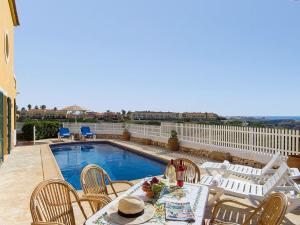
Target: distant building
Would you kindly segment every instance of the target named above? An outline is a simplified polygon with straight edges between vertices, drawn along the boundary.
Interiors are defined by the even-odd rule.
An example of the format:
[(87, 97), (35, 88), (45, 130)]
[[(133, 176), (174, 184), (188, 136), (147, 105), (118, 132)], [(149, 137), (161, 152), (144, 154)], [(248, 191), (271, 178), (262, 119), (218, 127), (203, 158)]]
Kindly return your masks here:
[(66, 119), (67, 117), (67, 111), (61, 110), (38, 109), (32, 109), (30, 110), (24, 110), (20, 112), (20, 119)]
[(76, 105), (67, 107), (58, 110), (50, 109), (40, 109), (22, 110), (20, 113), (20, 119), (97, 119), (100, 117), (100, 113), (88, 111), (88, 110)]
[(61, 110), (61, 111), (65, 111), (67, 112), (66, 114), (66, 118), (69, 119), (74, 119), (85, 118), (85, 114), (86, 114), (88, 110), (79, 106), (75, 105), (71, 106), (69, 106), (62, 109)]
[(89, 111), (85, 113), (84, 116), (85, 119), (99, 119), (101, 115), (101, 113), (97, 112), (93, 112)]
[(205, 112), (206, 113), (198, 112), (185, 112), (181, 114), (182, 119), (198, 120), (213, 119), (217, 119), (219, 116), (218, 115), (213, 113), (209, 113)]
[(214, 119), (218, 118), (218, 115), (213, 113), (190, 112), (179, 113), (173, 112), (162, 112), (144, 111), (137, 111), (131, 113), (131, 120), (179, 120), (183, 119), (195, 120)]
[(104, 113), (99, 113), (99, 115), (98, 119), (103, 120), (112, 120), (117, 121), (121, 119), (122, 119), (122, 115), (120, 113), (112, 112), (102, 112)]
[(169, 112), (162, 112), (144, 111), (137, 111), (131, 113), (131, 120), (175, 120), (180, 118), (180, 117), (179, 113)]

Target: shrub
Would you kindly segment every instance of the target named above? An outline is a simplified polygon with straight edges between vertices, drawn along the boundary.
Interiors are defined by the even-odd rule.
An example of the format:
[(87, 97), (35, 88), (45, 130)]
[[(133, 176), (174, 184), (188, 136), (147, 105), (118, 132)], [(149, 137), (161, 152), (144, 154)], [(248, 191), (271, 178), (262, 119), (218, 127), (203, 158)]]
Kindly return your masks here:
[(171, 138), (177, 138), (177, 132), (174, 130), (172, 130), (171, 133)]
[(57, 137), (58, 132), (60, 125), (60, 123), (59, 122), (49, 121), (26, 121), (22, 129), (23, 135), (22, 135), (25, 140), (33, 140), (33, 128), (35, 125), (36, 129), (36, 140), (42, 139), (53, 138)]
[(159, 126), (161, 125), (161, 121), (149, 120), (150, 121), (146, 120), (144, 121), (125, 121), (127, 122), (135, 124), (151, 125), (155, 125)]

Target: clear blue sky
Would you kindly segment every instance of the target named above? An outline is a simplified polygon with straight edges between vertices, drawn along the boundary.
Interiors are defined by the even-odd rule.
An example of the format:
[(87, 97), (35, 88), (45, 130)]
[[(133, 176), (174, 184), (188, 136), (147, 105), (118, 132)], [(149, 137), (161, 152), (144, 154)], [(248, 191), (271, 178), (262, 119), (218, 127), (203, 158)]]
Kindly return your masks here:
[(38, 105), (45, 104), (49, 107), (60, 107), (77, 104), (92, 110), (101, 111), (109, 110), (116, 111), (122, 110), (203, 111), (213, 112), (224, 115), (300, 115), (300, 1), (286, 0), (156, 0), (91, 0), (87, 1), (55, 0), (17, 0), (17, 4), (21, 25), (15, 32), (15, 71), (18, 81), (18, 106), (25, 106), (29, 103)]

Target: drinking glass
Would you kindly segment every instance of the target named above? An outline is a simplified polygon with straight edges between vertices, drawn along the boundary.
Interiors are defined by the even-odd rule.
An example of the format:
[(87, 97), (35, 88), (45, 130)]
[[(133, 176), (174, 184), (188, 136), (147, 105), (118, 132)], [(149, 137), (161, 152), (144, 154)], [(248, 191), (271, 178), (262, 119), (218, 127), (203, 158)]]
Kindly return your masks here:
[(186, 175), (189, 182), (190, 183), (192, 183), (195, 177), (195, 171), (194, 167), (189, 166), (188, 168), (187, 166)]

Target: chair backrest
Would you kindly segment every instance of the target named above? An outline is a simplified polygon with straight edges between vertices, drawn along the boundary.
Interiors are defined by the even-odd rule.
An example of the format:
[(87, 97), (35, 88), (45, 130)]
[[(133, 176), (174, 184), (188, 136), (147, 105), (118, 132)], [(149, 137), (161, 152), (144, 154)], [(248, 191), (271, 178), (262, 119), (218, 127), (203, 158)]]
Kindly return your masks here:
[(83, 190), (85, 194), (104, 194), (108, 195), (108, 192), (106, 184), (106, 178), (109, 182), (111, 180), (105, 170), (97, 165), (91, 164), (87, 166), (82, 170), (82, 171), (80, 179), (81, 183), (82, 190)]
[(87, 217), (83, 209), (78, 196), (76, 192), (72, 186), (66, 182), (62, 180), (56, 180), (47, 180), (42, 182), (37, 186), (32, 194), (30, 202), (30, 206), (32, 218), (34, 223), (43, 222), (53, 222), (60, 223), (66, 225), (75, 225), (75, 220), (74, 213), (72, 205), (71, 194), (73, 195), (81, 210), (86, 220)]
[(262, 175), (266, 175), (264, 174), (268, 173), (269, 170), (272, 169), (273, 165), (274, 167), (275, 165), (278, 161), (282, 161), (279, 159), (281, 159), (281, 155), (280, 152), (278, 152), (274, 155), (273, 155), (272, 159), (262, 168)]
[[(192, 161), (188, 159), (184, 158), (179, 158), (174, 160), (174, 163), (176, 170), (179, 165), (180, 165), (180, 162), (182, 159), (185, 170), (190, 170), (194, 171), (195, 175), (193, 179), (191, 181), (188, 177), (188, 173), (184, 173), (184, 181), (192, 183), (199, 183), (201, 178), (201, 175), (199, 167)], [(167, 166), (166, 170), (167, 172), (167, 170), (171, 163), (171, 161), (170, 161)], [(166, 171), (165, 174), (166, 175)]]
[(81, 133), (86, 134), (87, 133), (91, 133), (90, 128), (91, 127), (85, 126), (83, 127), (81, 127)]
[(274, 193), (269, 196), (266, 200), (262, 202), (254, 212), (247, 218), (243, 224), (244, 225), (249, 225), (251, 220), (255, 218), (256, 221), (257, 219), (257, 225), (277, 225), (281, 224), (284, 217), (286, 213), (288, 205), (288, 200), (286, 195), (282, 193)]
[(281, 165), (275, 173), (270, 177), (268, 179), (263, 186), (263, 193), (264, 195), (269, 193), (273, 191), (276, 186), (280, 185), (285, 176), (288, 176), (288, 167), (286, 163), (282, 162)]
[(59, 131), (60, 135), (70, 134), (69, 128), (67, 128), (61, 127), (63, 128), (59, 128)]

